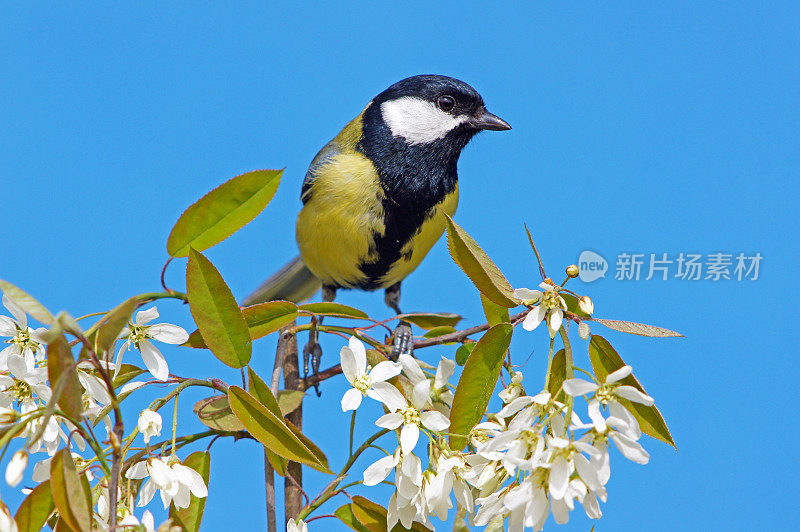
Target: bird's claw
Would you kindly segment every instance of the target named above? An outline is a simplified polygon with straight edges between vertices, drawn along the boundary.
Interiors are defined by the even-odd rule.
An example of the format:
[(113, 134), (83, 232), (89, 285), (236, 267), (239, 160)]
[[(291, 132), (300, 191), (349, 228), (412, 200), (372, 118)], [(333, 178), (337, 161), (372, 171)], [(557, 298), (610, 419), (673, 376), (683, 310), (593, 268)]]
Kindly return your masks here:
[[(304, 379), (308, 378), (309, 362), (310, 360), (312, 371), (312, 376), (318, 375), (321, 361), (322, 351), (320, 344), (313, 340), (310, 340), (305, 346), (303, 350), (304, 372)], [(322, 395), (319, 389), (319, 381), (315, 381), (313, 385), (316, 393), (318, 397)]]
[(413, 355), (413, 336), (411, 326), (408, 322), (401, 321), (395, 329), (392, 335), (392, 345), (393, 347), (391, 357), (395, 361), (402, 354)]

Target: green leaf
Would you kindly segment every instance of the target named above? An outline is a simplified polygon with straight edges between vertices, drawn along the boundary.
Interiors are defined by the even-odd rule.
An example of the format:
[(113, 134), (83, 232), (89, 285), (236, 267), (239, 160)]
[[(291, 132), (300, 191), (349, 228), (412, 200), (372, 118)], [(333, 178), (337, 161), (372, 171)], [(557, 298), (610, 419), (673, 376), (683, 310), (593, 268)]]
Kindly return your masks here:
[(301, 405), (306, 393), (300, 390), (278, 390), (277, 401), (283, 415), (286, 416), (295, 410)]
[(203, 424), (215, 430), (235, 432), (244, 431), (245, 428), (233, 412), (230, 407), (227, 395), (216, 395), (199, 401), (194, 405), (193, 410)]
[(355, 516), (351, 504), (346, 504), (337, 509), (333, 514), (337, 517), (346, 525), (357, 532), (372, 532), (370, 529), (361, 524)]
[(472, 340), (466, 340), (457, 350), (455, 356), (455, 361), (458, 365), (462, 366), (465, 364), (469, 357), (476, 344), (476, 342)]
[(51, 325), (55, 320), (54, 316), (40, 303), (30, 295), (14, 285), (4, 280), (0, 279), (0, 289), (3, 293), (14, 301), (17, 305), (42, 324)]
[[(192, 494), (188, 508), (176, 508), (173, 503), (170, 507), (169, 515), (179, 523), (184, 532), (196, 532), (199, 530), (207, 497), (199, 498)], [(198, 451), (191, 454), (183, 461), (183, 465), (196, 471), (203, 479), (208, 488), (210, 473), (210, 453), (207, 451)]]
[[(643, 433), (676, 447), (662, 415), (655, 405), (647, 406), (620, 398), (616, 398), (637, 420)], [(624, 366), (624, 362), (616, 351), (606, 339), (598, 335), (592, 335), (589, 346), (590, 359), (596, 376), (602, 381), (611, 373)], [(646, 394), (645, 390), (632, 374), (617, 382), (632, 386)]]
[(298, 308), (296, 304), (286, 301), (271, 301), (243, 308), (242, 311), (250, 331), (250, 335), (253, 340), (263, 337), (279, 330), (296, 319), (298, 315)]
[(461, 450), (467, 444), (467, 436), (473, 427), (481, 420), (496, 385), (503, 362), (511, 340), (513, 329), (510, 324), (504, 323), (490, 328), (476, 344), (467, 360), (455, 391), (450, 417), (450, 432), (461, 436), (450, 436), (450, 447), (455, 450)]
[[(296, 304), (286, 301), (272, 301), (242, 308), (241, 311), (248, 326), (251, 340), (255, 340), (277, 331), (294, 321), (298, 315), (298, 308)], [(192, 333), (187, 341), (182, 346), (196, 348), (207, 348), (200, 331), (196, 330)]]
[(276, 416), (283, 417), (284, 415), (279, 406), (276, 398), (272, 393), (270, 388), (251, 367), (248, 367), (248, 377), (249, 391), (251, 395)]
[(284, 458), (276, 454), (265, 447), (266, 456), (270, 464), (272, 465), (274, 472), (283, 477), (287, 476), (286, 475), (286, 470), (288, 465), (288, 461)]
[[(553, 356), (547, 383), (547, 390), (555, 400), (563, 403), (565, 399), (565, 394), (563, 390), (559, 392), (563, 382), (566, 378), (566, 357), (564, 349), (560, 349)], [(559, 391), (558, 395), (555, 394)]]
[(320, 316), (327, 316), (343, 318), (358, 319), (368, 319), (368, 315), (361, 310), (342, 304), (330, 302), (319, 302), (317, 303), (309, 303), (299, 306), (300, 310)]
[(85, 475), (79, 475), (74, 463), (69, 449), (63, 447), (53, 458), (50, 464), (50, 481), (53, 500), (62, 520), (74, 530), (79, 531), (91, 530), (92, 516), (92, 499), (88, 487), (88, 482), (85, 483)]
[(113, 380), (113, 384), (115, 388), (122, 386), (142, 374), (148, 371), (131, 364), (123, 363), (121, 366), (117, 375)]
[(424, 334), (424, 338), (433, 338), (441, 336), (455, 332), (457, 330), (453, 327), (448, 325), (445, 325), (437, 327), (431, 329)]
[(481, 298), (481, 301), (487, 321), (490, 326), (494, 326), (503, 323), (510, 323), (510, 317), (508, 308), (497, 305), (483, 294), (480, 294)]
[(199, 252), (191, 250), (187, 266), (186, 281), (190, 310), (205, 343), (219, 360), (231, 367), (238, 368), (246, 366), (250, 361), (252, 350), (252, 343), (247, 324), (232, 293), (220, 274), (210, 261)]
[(232, 386), (229, 390), (228, 395), (230, 404), (233, 411), (251, 435), (263, 444), (271, 451), (292, 461), (299, 462), (325, 473), (331, 473), (327, 464), (327, 460), (322, 460), (290, 427), (281, 416), (276, 414), (258, 401), (251, 395), (240, 387)]
[[(363, 527), (373, 532), (385, 532), (387, 529), (387, 510), (381, 506), (361, 496), (353, 496), (351, 506), (352, 514)], [(415, 521), (410, 528), (403, 527), (401, 523), (397, 523), (392, 529), (392, 532), (397, 532), (410, 530), (418, 532), (429, 532), (429, 529)]]
[(600, 323), (610, 329), (625, 333), (649, 337), (685, 337), (682, 334), (665, 328), (649, 325), (626, 321), (595, 318), (591, 318), (592, 321)]
[(172, 257), (183, 257), (188, 256), (190, 248), (202, 251), (222, 241), (255, 218), (266, 206), (272, 198), (278, 186), (283, 170), (258, 170), (237, 176), (219, 186), (194, 203), (182, 214), (168, 237), (167, 250)]
[(447, 222), (448, 248), (453, 259), (466, 274), (481, 293), (498, 305), (509, 308), (520, 306), (518, 302), (514, 300), (512, 287), (499, 269), (477, 243), (457, 224), (448, 215)]
[(71, 349), (63, 333), (59, 332), (50, 342), (47, 346), (47, 360), (48, 378), (55, 388), (61, 378), (65, 379), (56, 403), (67, 415), (76, 420), (80, 419), (82, 414), (82, 395), (83, 391), (78, 378), (75, 362)]
[(449, 313), (409, 313), (396, 316), (401, 320), (406, 321), (426, 330), (430, 330), (438, 327), (445, 326), (455, 327), (462, 319), (460, 315)]
[(128, 323), (139, 302), (138, 298), (134, 297), (125, 301), (104, 315), (88, 332), (88, 338), (92, 341), (95, 346), (95, 352), (100, 354), (112, 348), (122, 330)]
[(19, 532), (39, 532), (44, 526), (48, 518), (54, 509), (54, 503), (51, 491), (50, 481), (48, 480), (38, 485), (31, 491), (20, 506), (15, 516), (15, 520), (17, 524)]

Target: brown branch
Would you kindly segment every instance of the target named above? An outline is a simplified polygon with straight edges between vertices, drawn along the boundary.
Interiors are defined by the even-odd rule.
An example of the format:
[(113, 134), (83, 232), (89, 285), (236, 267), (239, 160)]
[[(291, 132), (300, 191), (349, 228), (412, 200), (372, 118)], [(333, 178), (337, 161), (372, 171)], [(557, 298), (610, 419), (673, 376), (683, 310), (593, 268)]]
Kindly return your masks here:
[[(297, 341), (296, 335), (283, 334), (283, 330), (278, 343), (278, 348), (281, 352), (284, 378), (284, 389), (289, 390), (305, 390), (304, 381), (300, 378)], [(286, 520), (296, 517), (303, 506), (302, 501), (303, 492), (302, 487), (302, 471), (301, 464), (296, 462), (288, 462), (286, 470), (286, 477), (284, 483), (284, 490), (285, 500), (284, 507)], [(298, 429), (302, 430), (302, 404), (285, 418), (295, 425)], [(289, 327), (294, 326), (293, 322)]]
[[(419, 349), (445, 343), (462, 342), (470, 336), (490, 329), (490, 325), (487, 323), (481, 325), (428, 339), (418, 340), (414, 342), (414, 349)], [(342, 373), (341, 365), (337, 364), (309, 377), (301, 383), (304, 391), (316, 383), (321, 382)], [(511, 324), (515, 326), (523, 320), (530, 310), (525, 308), (525, 310), (510, 317)]]

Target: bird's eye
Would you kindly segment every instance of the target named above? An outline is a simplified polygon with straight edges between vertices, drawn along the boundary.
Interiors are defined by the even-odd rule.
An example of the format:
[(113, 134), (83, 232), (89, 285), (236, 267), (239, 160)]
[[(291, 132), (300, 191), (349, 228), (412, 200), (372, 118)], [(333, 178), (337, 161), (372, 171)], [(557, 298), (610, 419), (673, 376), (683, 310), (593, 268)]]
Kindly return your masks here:
[(437, 103), (438, 107), (442, 110), (446, 112), (450, 112), (454, 107), (456, 103), (454, 98), (450, 96), (445, 95), (438, 98)]

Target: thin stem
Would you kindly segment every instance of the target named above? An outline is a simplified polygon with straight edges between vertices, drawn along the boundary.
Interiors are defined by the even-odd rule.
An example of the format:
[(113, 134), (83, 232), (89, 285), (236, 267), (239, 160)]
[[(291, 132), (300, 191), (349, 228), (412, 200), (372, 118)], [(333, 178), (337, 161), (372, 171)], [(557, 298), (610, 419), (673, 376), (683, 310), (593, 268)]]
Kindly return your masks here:
[(354, 409), (351, 416), (350, 428), (349, 437), (349, 456), (352, 456), (353, 452), (354, 433), (355, 425), (356, 413), (357, 409)]
[[(565, 355), (565, 379), (570, 379), (574, 377), (573, 362), (573, 357), (571, 347), (568, 336), (568, 330), (564, 327), (560, 327), (559, 332), (564, 345)], [(567, 403), (568, 409), (566, 417), (565, 430), (565, 434), (570, 423), (574, 404), (574, 398), (570, 396), (567, 396)]]
[(175, 452), (177, 432), (178, 418), (178, 404), (179, 394), (176, 394), (174, 400), (173, 424), (172, 429), (172, 454), (174, 457)]
[(305, 507), (301, 509), (297, 516), (299, 518), (304, 519), (312, 512), (338, 493), (337, 486), (346, 477), (349, 470), (353, 465), (357, 459), (364, 451), (372, 446), (373, 442), (391, 431), (387, 429), (382, 429), (369, 438), (351, 455), (339, 474), (312, 502)]
[(165, 273), (167, 269), (167, 268), (173, 259), (175, 257), (170, 257), (166, 262), (162, 269), (160, 277), (161, 286), (163, 287), (166, 292), (174, 292), (166, 286), (165, 281)]

